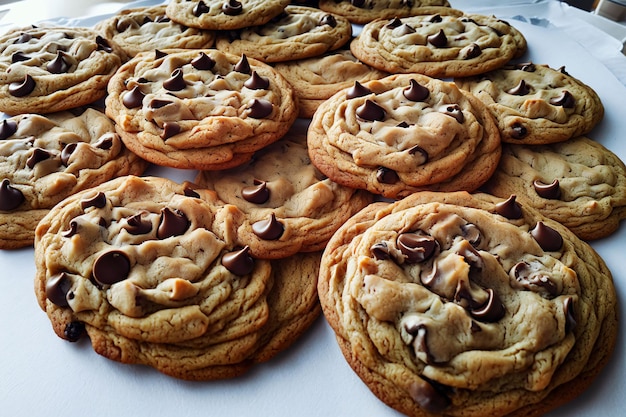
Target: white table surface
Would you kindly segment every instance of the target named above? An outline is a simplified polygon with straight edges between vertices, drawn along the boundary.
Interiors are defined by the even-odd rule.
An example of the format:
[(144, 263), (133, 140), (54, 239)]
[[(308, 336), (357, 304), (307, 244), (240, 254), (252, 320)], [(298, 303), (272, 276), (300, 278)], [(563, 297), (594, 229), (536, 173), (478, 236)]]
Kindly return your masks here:
[[(295, 345), (269, 362), (258, 366), (242, 377), (231, 380), (211, 382), (186, 382), (170, 378), (146, 367), (119, 364), (95, 354), (87, 340), (71, 343), (59, 339), (53, 332), (46, 316), (37, 305), (33, 289), (33, 249), (0, 251), (0, 414), (4, 416), (187, 416), (396, 416), (400, 415), (379, 401), (349, 368), (336, 345), (333, 333), (322, 316)], [(598, 141), (626, 161), (626, 113), (624, 109), (626, 60), (619, 52), (621, 45), (589, 24), (572, 16), (567, 7), (555, 1), (509, 1), (503, 8), (500, 1), (450, 0), (453, 6), (462, 10), (491, 14), (507, 19), (526, 36), (530, 50), (524, 59), (557, 67), (565, 65), (568, 72), (594, 88), (602, 99), (606, 112), (605, 118), (589, 136)], [(624, 332), (626, 326), (622, 321), (618, 345), (610, 363), (585, 393), (575, 400), (551, 413), (550, 416), (596, 416), (615, 417), (624, 415), (626, 408), (626, 362), (624, 358)], [(64, 16), (56, 22), (91, 25), (96, 19), (83, 16), (115, 12), (119, 7), (159, 2), (94, 2), (90, 0), (52, 1), (29, 0), (14, 3), (0, 2), (0, 28), (23, 19), (27, 24)], [(626, 272), (622, 254), (626, 238), (626, 224), (614, 236), (591, 243), (612, 270), (620, 301), (620, 315), (624, 317), (626, 294)], [(148, 173), (180, 180), (195, 178), (195, 172), (152, 167)]]

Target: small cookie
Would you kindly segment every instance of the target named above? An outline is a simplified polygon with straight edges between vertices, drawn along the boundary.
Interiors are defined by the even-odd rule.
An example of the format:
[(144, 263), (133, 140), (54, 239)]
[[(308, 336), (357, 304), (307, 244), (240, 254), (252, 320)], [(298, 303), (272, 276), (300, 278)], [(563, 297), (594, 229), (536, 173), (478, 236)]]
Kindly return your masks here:
[(172, 20), (186, 26), (209, 30), (230, 30), (265, 24), (274, 17), (280, 14), (290, 2), (289, 0), (228, 0), (224, 1), (210, 0), (172, 0), (167, 3), (166, 13)]
[(352, 33), (352, 27), (349, 21), (342, 17), (327, 13), (315, 8), (291, 5), (286, 7), (283, 13), (264, 25), (228, 32), (220, 32), (217, 37), (215, 45), (217, 49), (239, 55), (243, 54), (270, 63), (302, 59), (320, 55), (326, 52), (337, 49), (350, 41)]
[(90, 104), (105, 96), (108, 82), (126, 57), (124, 53), (116, 44), (89, 28), (49, 26), (42, 25), (13, 29), (0, 37), (0, 111), (12, 115), (24, 113), (51, 113), (74, 108)]
[(494, 416), (538, 416), (573, 398), (586, 389), (608, 360), (616, 343), (617, 327), (617, 302), (611, 274), (598, 254), (566, 228), (529, 207), (484, 194), (421, 192), (394, 203), (374, 203), (358, 213), (333, 236), (322, 258), (318, 290), (324, 314), (335, 332), (343, 354), (353, 369), (379, 399), (408, 416), (421, 417), (436, 415), (475, 417)]
[(455, 79), (458, 86), (471, 92), (488, 105), (498, 124), (504, 142), (519, 144), (545, 144), (563, 141), (587, 133), (604, 117), (604, 107), (596, 92), (590, 87), (568, 74), (563, 67), (557, 70), (544, 65), (536, 65), (532, 63), (518, 63), (475, 77)]
[(397, 74), (378, 80), (367, 82), (339, 92), (320, 106), (314, 116), (308, 131), (308, 144), (312, 162), (326, 175), (334, 181), (350, 187), (362, 189), (391, 198), (403, 197), (418, 190), (445, 191), (472, 191), (487, 181), (497, 166), (501, 152), (499, 134), (492, 117), (484, 104), (469, 93), (458, 89), (454, 84), (418, 74)]
[(151, 51), (157, 49), (183, 48), (190, 49), (198, 49), (211, 48), (215, 40), (215, 33), (211, 31), (198, 29), (184, 26), (172, 21), (165, 13), (166, 4), (154, 6), (142, 7), (122, 10), (116, 14), (98, 23), (94, 29), (104, 35), (107, 39), (111, 39), (123, 49), (130, 58), (140, 52)]
[(140, 53), (121, 67), (109, 84), (109, 94), (106, 100), (106, 112), (116, 123), (117, 129), (128, 148), (154, 164), (176, 168), (213, 170), (233, 167), (248, 161), (255, 151), (277, 140), (285, 134), (298, 115), (297, 105), (292, 88), (283, 77), (268, 65), (245, 56), (238, 56), (211, 49), (199, 50), (176, 49)]
[(372, 80), (383, 78), (389, 74), (371, 67), (357, 60), (348, 49), (341, 49), (317, 57), (275, 64), (274, 68), (287, 79), (294, 89), (299, 105), (299, 116), (303, 118), (311, 118), (320, 104), (342, 89), (349, 88), (357, 81), (362, 83)]
[(39, 304), (49, 318), (56, 334), (63, 339), (76, 342), (85, 332), (97, 353), (118, 362), (145, 364), (174, 377), (192, 380), (220, 379), (240, 375), (256, 363), (267, 360), (296, 340), (320, 313), (316, 287), (316, 275), (319, 267), (320, 253), (302, 254), (275, 262), (253, 258), (246, 247), (239, 247), (231, 220), (233, 208), (222, 205), (212, 192), (154, 177), (124, 177), (72, 196), (56, 206), (38, 227), (35, 253), (37, 270), (35, 290)]
[(339, 185), (321, 175), (310, 162), (306, 142), (305, 127), (299, 130), (294, 127), (284, 138), (257, 152), (250, 162), (239, 167), (225, 171), (202, 171), (195, 181), (199, 186), (213, 190), (223, 202), (234, 205), (246, 214), (246, 219), (237, 232), (248, 241), (254, 256), (265, 258), (282, 258), (296, 253), (322, 250), (334, 232), (352, 215), (372, 201), (372, 194)]
[(386, 19), (397, 17), (406, 17), (418, 14), (423, 14), (427, 9), (429, 13), (437, 13), (439, 7), (450, 7), (449, 1), (443, 0), (415, 0), (411, 1), (403, 0), (338, 0), (321, 0), (319, 3), (319, 8), (325, 11), (340, 15), (345, 17), (353, 23), (360, 24), (365, 24), (379, 18)]
[(605, 237), (613, 233), (619, 226), (620, 221), (626, 217), (626, 167), (619, 157), (598, 143), (588, 138), (582, 136), (567, 141), (553, 144), (532, 146), (505, 144), (499, 166), (492, 178), (485, 185), (484, 190), (499, 197), (505, 198), (513, 194), (525, 205), (534, 207), (546, 216), (559, 222), (569, 228), (581, 239), (590, 240)]
[(474, 14), (466, 14), (454, 9), (442, 8), (438, 14), (422, 14), (404, 18), (382, 19), (366, 24), (361, 32), (352, 42), (350, 46), (353, 53), (360, 60), (376, 68), (392, 73), (420, 73), (434, 77), (456, 77), (480, 74), (503, 66), (513, 58), (520, 57), (526, 50), (527, 45), (524, 37), (518, 30), (505, 21), (493, 17)]
[(147, 166), (145, 162), (125, 148), (110, 119), (98, 110), (89, 108), (79, 115), (64, 111), (48, 115), (24, 114), (0, 121), (0, 249), (25, 247), (33, 244), (35, 229), (42, 217), (56, 204), (66, 197), (80, 191), (100, 184), (115, 177), (128, 174), (140, 175)]

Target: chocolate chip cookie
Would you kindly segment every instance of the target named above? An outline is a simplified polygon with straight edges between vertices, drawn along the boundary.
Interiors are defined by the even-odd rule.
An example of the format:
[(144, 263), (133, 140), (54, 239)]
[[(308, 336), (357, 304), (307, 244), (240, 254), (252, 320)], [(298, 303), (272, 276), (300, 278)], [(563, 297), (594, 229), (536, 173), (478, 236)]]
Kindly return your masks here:
[(586, 137), (581, 136), (567, 141), (545, 145), (523, 145), (505, 144), (499, 166), (493, 176), (485, 186), (485, 190), (497, 196), (504, 197), (514, 194), (523, 204), (536, 208), (545, 215), (567, 226), (581, 239), (590, 240), (605, 237), (613, 233), (619, 226), (620, 221), (626, 217), (626, 167), (619, 157), (600, 144)]
[(346, 18), (328, 13), (311, 7), (290, 5), (279, 15), (266, 24), (234, 31), (219, 33), (216, 40), (216, 49), (236, 54), (243, 54), (270, 63), (287, 61), (312, 57), (337, 49), (350, 41), (352, 33), (352, 26)]
[(285, 134), (298, 115), (297, 105), (292, 88), (283, 77), (268, 65), (244, 55), (235, 55), (211, 49), (173, 49), (140, 53), (121, 67), (109, 83), (109, 94), (106, 99), (106, 112), (115, 122), (119, 133), (129, 149), (155, 164), (177, 168), (214, 170), (234, 167), (250, 159), (255, 151), (277, 140)]
[(398, 74), (361, 84), (356, 82), (353, 87), (341, 91), (322, 104), (314, 116), (308, 131), (308, 146), (313, 164), (335, 182), (391, 198), (399, 198), (419, 190), (443, 191), (474, 190), (487, 181), (497, 166), (501, 150), (499, 133), (491, 114), (483, 103), (472, 95), (457, 88), (454, 84), (418, 74)]
[(562, 141), (587, 133), (603, 118), (604, 110), (601, 100), (592, 88), (567, 73), (564, 68), (554, 69), (544, 65), (538, 65), (529, 62), (515, 64), (475, 77), (455, 79), (458, 86), (471, 92), (487, 104), (496, 119), (504, 142), (519, 144), (544, 144)]
[(178, 184), (164, 178), (131, 176), (117, 179), (68, 198), (54, 208), (38, 225), (35, 252), (37, 270), (35, 290), (39, 304), (46, 313), (56, 334), (63, 339), (75, 341), (87, 334), (96, 353), (118, 362), (145, 364), (174, 377), (192, 380), (220, 379), (240, 375), (256, 363), (267, 360), (291, 344), (320, 313), (316, 289), (316, 279), (320, 257), (320, 253), (300, 254), (278, 261), (257, 259), (250, 255), (249, 247), (238, 244), (236, 228), (237, 209), (220, 203), (213, 192), (195, 188), (190, 183)]
[(376, 68), (392, 73), (419, 73), (435, 77), (461, 77), (479, 74), (501, 67), (514, 58), (519, 57), (526, 51), (527, 45), (522, 33), (505, 21), (494, 17), (474, 14), (465, 14), (452, 8), (444, 8), (437, 14), (427, 13), (403, 18), (381, 19), (368, 23), (350, 45), (353, 54), (362, 61)]
[(374, 203), (358, 213), (333, 236), (322, 258), (318, 290), (324, 314), (335, 332), (342, 351), (354, 371), (383, 402), (409, 416), (538, 416), (576, 396), (588, 386), (606, 363), (616, 342), (617, 322), (616, 295), (610, 272), (598, 254), (566, 228), (525, 205), (484, 194), (421, 192), (394, 203)]
[(80, 114), (63, 112), (47, 115), (27, 114), (11, 117), (0, 122), (0, 249), (25, 247), (33, 244), (35, 229), (42, 217), (56, 204), (66, 197), (80, 191), (100, 184), (115, 177), (128, 174), (140, 175), (148, 164), (125, 148), (110, 119), (96, 109), (89, 108)]
[(0, 111), (12, 115), (24, 113), (50, 113), (78, 107), (92, 103), (105, 96), (108, 82), (126, 57), (122, 49), (113, 42), (89, 28), (40, 25), (13, 29), (0, 37)]
[(310, 162), (306, 142), (306, 126), (295, 126), (284, 138), (257, 152), (251, 161), (239, 167), (224, 171), (205, 171), (200, 173), (195, 182), (200, 186), (214, 190), (220, 199), (239, 208), (247, 215), (239, 230), (239, 234), (248, 238), (253, 255), (265, 258), (282, 258), (298, 252), (322, 250), (334, 232), (352, 215), (372, 201), (372, 195), (367, 192), (342, 186), (323, 176)]
[(427, 9), (429, 13), (437, 13), (439, 7), (450, 7), (449, 1), (443, 0), (350, 0), (321, 0), (319, 3), (319, 8), (326, 11), (346, 17), (353, 23), (360, 24), (365, 24), (370, 22), (375, 19), (380, 18), (388, 19), (396, 17), (406, 17), (418, 14), (423, 14)]

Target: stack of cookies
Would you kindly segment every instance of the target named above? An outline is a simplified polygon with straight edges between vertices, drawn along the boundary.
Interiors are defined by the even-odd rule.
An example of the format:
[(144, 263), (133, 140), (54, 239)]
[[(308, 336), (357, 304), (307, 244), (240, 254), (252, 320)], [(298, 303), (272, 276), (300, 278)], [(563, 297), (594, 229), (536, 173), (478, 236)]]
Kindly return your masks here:
[[(348, 1), (172, 0), (163, 5), (124, 10), (91, 28), (35, 27), (15, 29), (4, 35), (0, 54), (0, 110), (10, 116), (0, 125), (0, 241), (3, 249), (35, 245), (36, 297), (58, 336), (74, 342), (86, 334), (96, 352), (119, 362), (146, 364), (176, 378), (202, 380), (235, 377), (290, 346), (322, 312), (335, 333), (345, 359), (378, 398), (406, 415), (538, 415), (572, 398), (586, 388), (611, 355), (617, 334), (616, 297), (610, 270), (586, 241), (611, 235), (626, 215), (626, 168), (616, 155), (586, 136), (603, 118), (603, 105), (594, 90), (564, 70), (521, 60), (529, 47), (522, 33), (505, 20), (453, 10), (447, 1)], [(194, 182), (177, 183), (164, 177), (141, 176), (149, 165), (197, 171)]]

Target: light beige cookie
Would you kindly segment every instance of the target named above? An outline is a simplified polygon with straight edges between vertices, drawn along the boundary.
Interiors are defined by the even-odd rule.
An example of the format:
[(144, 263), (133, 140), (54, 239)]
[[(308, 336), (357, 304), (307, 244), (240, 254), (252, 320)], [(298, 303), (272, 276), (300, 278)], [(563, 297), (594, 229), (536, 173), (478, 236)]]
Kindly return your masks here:
[(311, 7), (290, 5), (286, 7), (283, 13), (264, 25), (246, 28), (236, 31), (218, 33), (215, 47), (220, 50), (239, 55), (243, 54), (270, 63), (281, 62), (307, 58), (321, 55), (326, 52), (337, 49), (350, 41), (352, 33), (352, 26), (348, 20), (340, 16), (333, 15)]
[(527, 45), (522, 33), (505, 21), (494, 17), (475, 14), (464, 14), (456, 9), (444, 8), (438, 13), (425, 13), (404, 18), (380, 19), (366, 24), (359, 35), (351, 42), (350, 46), (353, 53), (358, 59), (376, 68), (392, 73), (419, 73), (435, 77), (458, 77), (480, 74), (503, 66), (513, 58), (520, 57), (526, 51)]
[(98, 110), (89, 108), (80, 114), (63, 112), (46, 115), (26, 114), (12, 117), (0, 122), (0, 249), (17, 248), (32, 245), (36, 226), (43, 216), (57, 203), (76, 192), (95, 186), (115, 177), (130, 174), (140, 175), (148, 164), (125, 148), (111, 120)]
[(563, 67), (557, 70), (544, 65), (536, 65), (532, 63), (518, 63), (475, 77), (455, 79), (458, 86), (471, 92), (488, 105), (498, 124), (504, 142), (519, 144), (545, 144), (563, 141), (587, 133), (602, 120), (604, 113), (603, 105), (595, 90), (567, 73)]
[(406, 17), (418, 14), (423, 14), (427, 9), (429, 13), (437, 13), (440, 7), (450, 7), (449, 1), (443, 0), (350, 0), (319, 0), (319, 8), (326, 11), (346, 17), (353, 23), (360, 24), (365, 24), (379, 18), (388, 19), (396, 17)]
[(247, 247), (239, 246), (233, 221), (236, 209), (222, 204), (212, 192), (193, 188), (192, 184), (177, 184), (164, 178), (148, 177), (123, 177), (70, 197), (59, 204), (40, 223), (35, 244), (36, 272), (35, 290), (39, 304), (46, 313), (56, 334), (63, 339), (75, 341), (87, 334), (96, 353), (123, 363), (148, 365), (172, 377), (193, 380), (221, 379), (240, 375), (256, 363), (267, 360), (286, 348), (302, 334), (320, 313), (316, 290), (316, 276), (319, 266), (320, 253), (301, 254), (278, 261), (261, 260), (251, 256)]
[(43, 25), (12, 29), (0, 37), (0, 111), (12, 115), (24, 113), (51, 113), (74, 108), (90, 104), (105, 96), (107, 83), (126, 57), (122, 49), (113, 42), (90, 28), (51, 26)]
[(454, 84), (418, 74), (399, 74), (361, 84), (356, 82), (354, 87), (341, 91), (322, 104), (315, 113), (308, 131), (308, 146), (313, 164), (335, 182), (391, 198), (400, 198), (419, 190), (445, 191), (474, 190), (487, 181), (497, 166), (501, 150), (498, 130), (491, 115), (484, 104), (472, 95), (457, 88)]
[(185, 169), (224, 169), (239, 165), (248, 160), (255, 151), (277, 140), (285, 134), (298, 115), (297, 105), (292, 88), (283, 77), (268, 65), (256, 60), (215, 50), (174, 49), (140, 53), (121, 67), (109, 84), (109, 94), (106, 100), (106, 112), (116, 123), (117, 129), (128, 148), (154, 164)]
[(524, 204), (538, 209), (542, 214), (559, 222), (571, 229), (580, 239), (591, 240), (608, 236), (618, 229), (621, 220), (626, 218), (626, 167), (619, 157), (600, 144), (586, 137), (582, 136), (563, 142), (546, 145), (523, 145), (505, 144), (499, 166), (492, 178), (485, 185), (484, 190), (497, 196), (505, 198), (513, 194)]
[(333, 236), (322, 258), (318, 290), (324, 314), (335, 332), (342, 351), (351, 367), (379, 399), (407, 416), (539, 416), (575, 397), (591, 384), (609, 358), (616, 343), (617, 327), (617, 302), (611, 274), (598, 254), (564, 226), (545, 217), (532, 208), (485, 194), (421, 192), (394, 203), (374, 203), (356, 215)]

